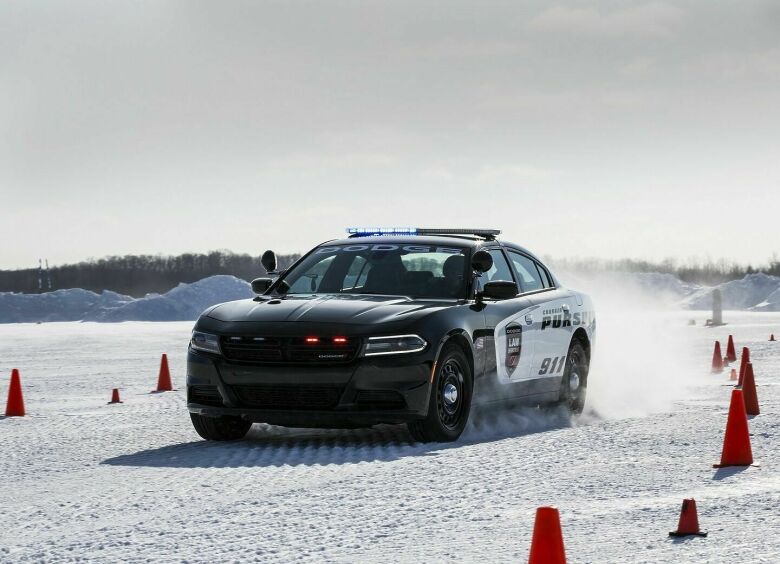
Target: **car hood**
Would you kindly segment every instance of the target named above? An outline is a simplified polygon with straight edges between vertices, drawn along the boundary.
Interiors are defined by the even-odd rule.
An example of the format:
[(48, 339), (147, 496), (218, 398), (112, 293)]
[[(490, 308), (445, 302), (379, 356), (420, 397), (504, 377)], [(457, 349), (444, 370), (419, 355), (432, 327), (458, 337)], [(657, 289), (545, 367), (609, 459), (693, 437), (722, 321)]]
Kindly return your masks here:
[(349, 295), (337, 294), (336, 295), (296, 296), (288, 296), (282, 299), (242, 300), (221, 304), (206, 312), (205, 316), (224, 322), (301, 322), (371, 324), (410, 320), (421, 315), (454, 305), (454, 301), (429, 301), (415, 300), (405, 297), (389, 296)]

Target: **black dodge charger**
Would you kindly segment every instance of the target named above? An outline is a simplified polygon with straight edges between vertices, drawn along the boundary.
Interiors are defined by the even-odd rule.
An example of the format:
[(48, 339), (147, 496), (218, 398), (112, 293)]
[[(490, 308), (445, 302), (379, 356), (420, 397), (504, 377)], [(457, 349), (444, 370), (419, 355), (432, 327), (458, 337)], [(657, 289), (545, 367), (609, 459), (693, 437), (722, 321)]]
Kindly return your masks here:
[(352, 228), (348, 238), (319, 244), (285, 271), (276, 272), (276, 257), (268, 250), (262, 259), (270, 277), (253, 280), (256, 297), (213, 306), (202, 314), (193, 330), (187, 362), (187, 395), (189, 412), (196, 431), (207, 440), (234, 440), (243, 437), (254, 422), (297, 427), (363, 427), (383, 423), (406, 423), (412, 436), (419, 441), (453, 441), (461, 435), (473, 404), (496, 402), (533, 405), (561, 403), (577, 414), (583, 407), (595, 334), (595, 315), (590, 297), (562, 286), (550, 270), (533, 254), (514, 244), (498, 240), (496, 230), (464, 229)]

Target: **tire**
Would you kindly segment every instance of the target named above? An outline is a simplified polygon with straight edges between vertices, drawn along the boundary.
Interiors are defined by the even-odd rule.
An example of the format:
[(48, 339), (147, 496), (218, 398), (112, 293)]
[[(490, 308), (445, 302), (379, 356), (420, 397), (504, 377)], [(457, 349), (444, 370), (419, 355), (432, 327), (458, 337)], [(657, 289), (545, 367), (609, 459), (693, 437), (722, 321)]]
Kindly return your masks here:
[(459, 346), (453, 344), (445, 346), (440, 354), (435, 377), (430, 394), (427, 417), (406, 424), (414, 440), (418, 442), (449, 442), (457, 440), (462, 433), (468, 421), (470, 411), (473, 388), (473, 379), (471, 366), (464, 352)]
[(582, 413), (586, 398), (589, 367), (589, 359), (586, 352), (585, 347), (580, 339), (575, 338), (571, 343), (568, 351), (565, 370), (561, 382), (560, 394), (559, 404), (565, 406), (573, 414), (578, 414)]
[(242, 439), (252, 426), (252, 423), (237, 417), (230, 417), (226, 416), (217, 418), (204, 416), (199, 414), (190, 413), (192, 423), (196, 431), (203, 439), (217, 441), (229, 441)]

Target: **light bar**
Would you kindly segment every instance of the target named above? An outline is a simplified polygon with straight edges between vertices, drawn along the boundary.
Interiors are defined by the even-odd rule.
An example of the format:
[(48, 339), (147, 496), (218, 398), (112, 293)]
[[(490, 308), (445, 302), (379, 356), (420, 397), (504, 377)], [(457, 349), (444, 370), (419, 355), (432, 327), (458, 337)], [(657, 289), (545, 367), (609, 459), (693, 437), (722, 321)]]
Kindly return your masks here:
[(346, 230), (349, 235), (354, 237), (369, 236), (396, 235), (470, 235), (487, 238), (493, 238), (501, 234), (500, 230), (490, 229), (444, 228), (439, 229), (433, 228), (395, 227), (351, 227)]
[(382, 235), (412, 235), (417, 234), (418, 230), (412, 227), (351, 227), (346, 230), (349, 235), (359, 236)]

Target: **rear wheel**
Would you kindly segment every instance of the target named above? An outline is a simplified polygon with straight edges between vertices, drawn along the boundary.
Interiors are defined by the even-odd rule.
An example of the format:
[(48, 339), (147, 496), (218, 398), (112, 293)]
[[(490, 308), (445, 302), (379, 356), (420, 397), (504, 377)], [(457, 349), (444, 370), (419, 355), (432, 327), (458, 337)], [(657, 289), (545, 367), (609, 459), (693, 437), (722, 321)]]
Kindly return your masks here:
[(227, 416), (219, 417), (208, 417), (198, 414), (190, 413), (192, 423), (197, 433), (203, 438), (207, 440), (224, 441), (238, 440), (244, 437), (251, 427), (252, 423), (237, 417), (231, 417)]
[(470, 411), (473, 383), (471, 367), (462, 349), (456, 345), (446, 345), (440, 355), (429, 399), (428, 413), (425, 418), (406, 424), (414, 440), (421, 442), (445, 442), (457, 440), (465, 428)]
[(585, 402), (587, 390), (587, 382), (589, 367), (589, 360), (584, 345), (578, 338), (571, 342), (568, 353), (564, 374), (561, 382), (561, 386), (559, 403), (567, 407), (570, 412), (574, 414), (580, 414), (583, 410)]

